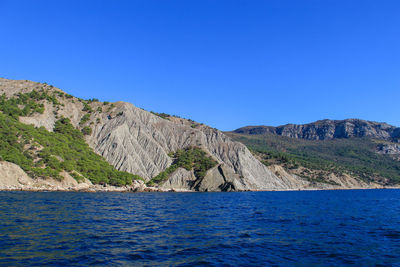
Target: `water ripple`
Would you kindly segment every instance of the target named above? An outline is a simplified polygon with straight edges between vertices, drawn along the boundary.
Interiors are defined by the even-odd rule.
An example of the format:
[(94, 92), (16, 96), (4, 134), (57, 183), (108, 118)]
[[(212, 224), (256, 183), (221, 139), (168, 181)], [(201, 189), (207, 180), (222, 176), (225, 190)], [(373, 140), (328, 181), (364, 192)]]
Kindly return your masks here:
[(270, 265), (286, 266), (291, 265), (307, 266), (312, 265), (374, 265), (391, 266), (400, 265), (400, 190), (350, 190), (345, 191), (217, 193), (134, 193), (0, 192), (0, 265), (78, 265), (136, 265), (140, 266), (157, 265), (201, 266)]

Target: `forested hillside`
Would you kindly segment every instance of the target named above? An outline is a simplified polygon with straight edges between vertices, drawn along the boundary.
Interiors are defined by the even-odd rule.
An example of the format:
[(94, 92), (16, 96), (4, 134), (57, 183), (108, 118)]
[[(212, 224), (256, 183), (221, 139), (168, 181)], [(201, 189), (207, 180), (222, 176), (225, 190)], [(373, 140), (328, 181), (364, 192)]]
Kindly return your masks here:
[(37, 128), (31, 125), (27, 125), (19, 122), (19, 116), (25, 116), (44, 112), (44, 103), (47, 102), (55, 106), (61, 105), (57, 98), (69, 96), (59, 93), (42, 89), (38, 91), (34, 90), (28, 93), (22, 93), (15, 97), (8, 98), (3, 94), (0, 99), (0, 140), (0, 156), (2, 160), (8, 161), (19, 165), (26, 173), (32, 177), (50, 177), (62, 180), (64, 178), (59, 174), (64, 171), (68, 173), (77, 180), (81, 180), (85, 177), (95, 184), (109, 184), (118, 186), (131, 184), (133, 179), (142, 179), (141, 177), (125, 172), (118, 171), (111, 165), (93, 151), (84, 140), (84, 134), (87, 134), (89, 130), (84, 127), (80, 130), (76, 128), (71, 124), (70, 119), (62, 117), (55, 121), (54, 132), (50, 132), (43, 127)]
[(386, 146), (388, 141), (374, 139), (366, 137), (362, 138), (341, 138), (330, 140), (307, 140), (299, 138), (293, 138), (270, 133), (252, 134), (230, 132), (226, 134), (235, 140), (244, 143), (253, 153), (259, 157), (265, 165), (277, 164), (282, 166), (291, 173), (295, 173), (312, 180), (324, 181), (329, 173), (340, 174), (348, 174), (352, 176), (357, 177), (367, 182), (373, 181), (388, 185), (396, 184), (400, 182), (400, 162), (396, 155), (379, 153), (379, 147)]

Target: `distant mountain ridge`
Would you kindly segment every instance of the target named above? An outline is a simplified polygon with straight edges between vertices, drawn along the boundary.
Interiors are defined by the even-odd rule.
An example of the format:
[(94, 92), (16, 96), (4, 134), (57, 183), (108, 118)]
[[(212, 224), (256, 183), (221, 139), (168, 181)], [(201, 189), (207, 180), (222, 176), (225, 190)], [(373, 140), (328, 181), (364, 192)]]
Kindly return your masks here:
[(271, 134), (306, 140), (327, 140), (356, 137), (367, 137), (394, 142), (399, 142), (400, 138), (400, 128), (385, 123), (375, 122), (358, 119), (334, 120), (325, 119), (306, 124), (289, 124), (276, 127), (270, 126), (247, 126), (234, 130), (233, 132), (240, 134), (256, 135)]
[[(347, 119), (345, 120), (322, 120), (307, 124), (300, 125), (290, 124), (276, 127), (268, 126), (247, 126), (225, 134), (234, 140), (244, 143), (265, 165), (270, 166), (276, 165), (280, 166), (290, 174), (305, 177), (311, 181), (320, 181), (336, 183), (341, 183), (336, 179), (332, 180), (326, 179), (332, 174), (339, 175), (348, 175), (364, 181), (372, 181), (382, 184), (398, 184), (400, 180), (400, 147), (399, 142), (400, 128), (388, 124), (357, 119)], [(343, 181), (349, 181), (345, 177)]]

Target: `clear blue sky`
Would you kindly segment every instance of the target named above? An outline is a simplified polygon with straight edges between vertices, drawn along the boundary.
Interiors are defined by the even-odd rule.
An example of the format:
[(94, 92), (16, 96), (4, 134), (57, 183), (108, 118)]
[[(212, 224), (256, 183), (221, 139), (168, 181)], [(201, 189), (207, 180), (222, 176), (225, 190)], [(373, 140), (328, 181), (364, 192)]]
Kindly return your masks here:
[(326, 118), (334, 119), (357, 118), (387, 122), (400, 127), (400, 1), (336, 0), (266, 0), (260, 1), (210, 0), (154, 1), (150, 0), (132, 1), (77, 1), (67, 0), (37, 1), (0, 0), (0, 22), (1, 28), (0, 51), (0, 77), (15, 79), (27, 79), (52, 84), (78, 97), (113, 101), (124, 100), (148, 110), (170, 113), (193, 119), (223, 130), (230, 130), (247, 125), (279, 125), (289, 123), (305, 123)]

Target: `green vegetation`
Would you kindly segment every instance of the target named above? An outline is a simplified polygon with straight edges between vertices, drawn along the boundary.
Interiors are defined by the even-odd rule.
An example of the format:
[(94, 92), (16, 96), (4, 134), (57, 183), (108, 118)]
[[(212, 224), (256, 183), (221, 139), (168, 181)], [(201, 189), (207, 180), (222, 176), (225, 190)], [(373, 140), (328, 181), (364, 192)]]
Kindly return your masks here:
[(21, 94), (16, 97), (8, 99), (3, 95), (0, 99), (0, 159), (14, 163), (18, 165), (32, 177), (50, 177), (62, 180), (61, 171), (69, 172), (76, 180), (82, 180), (84, 176), (96, 184), (109, 184), (119, 186), (131, 184), (133, 179), (143, 179), (138, 176), (125, 172), (118, 171), (111, 165), (93, 151), (83, 139), (84, 134), (91, 134), (91, 127), (84, 127), (81, 131), (73, 126), (68, 118), (61, 118), (55, 123), (54, 132), (47, 131), (44, 127), (36, 128), (31, 125), (26, 125), (18, 121), (19, 116), (23, 116), (30, 115), (36, 112), (43, 113), (44, 109), (43, 101), (48, 101), (54, 104), (58, 102), (55, 96), (46, 91), (42, 90), (25, 94)]
[(67, 95), (65, 93), (60, 91), (61, 92), (56, 92), (56, 93), (59, 97), (63, 98)]
[(93, 111), (91, 107), (87, 102), (83, 101), (82, 100), (83, 107), (82, 111), (87, 111), (88, 113), (92, 113)]
[(90, 118), (90, 114), (85, 114), (81, 119), (79, 123), (81, 125), (82, 125), (87, 122)]
[(64, 118), (57, 121), (54, 129), (54, 133), (48, 132), (44, 127), (36, 128), (30, 125), (26, 125), (19, 122), (14, 118), (0, 114), (0, 153), (1, 159), (17, 164), (29, 174), (34, 177), (52, 177), (61, 179), (60, 174), (63, 170), (69, 172), (75, 179), (78, 173), (95, 183), (116, 185), (118, 186), (131, 184), (132, 179), (138, 179), (138, 177), (128, 173), (117, 171), (100, 156), (93, 152), (91, 148), (86, 144), (80, 131), (74, 128), (68, 119)]
[(44, 106), (43, 101), (47, 101), (51, 103), (55, 106), (60, 105), (58, 101), (55, 93), (49, 94), (49, 92), (43, 89), (39, 91), (34, 90), (28, 93), (20, 94), (16, 97), (12, 98), (7, 98), (4, 93), (0, 98), (0, 111), (4, 114), (11, 117), (16, 118), (20, 116), (27, 116), (31, 115), (35, 113), (44, 113)]
[(257, 135), (251, 135), (232, 133), (226, 133), (235, 140), (244, 143), (253, 153), (257, 153), (262, 156), (264, 165), (278, 164), (282, 165), (287, 169), (295, 169), (301, 166), (311, 170), (320, 170), (337, 174), (341, 174), (346, 173), (360, 178), (365, 181), (381, 181), (386, 180), (386, 183), (390, 185), (400, 183), (400, 162), (393, 160), (390, 156), (378, 154), (375, 152), (377, 144), (374, 140), (363, 138), (337, 139), (316, 141), (290, 138), (271, 134)]
[(159, 113), (151, 111), (150, 111), (151, 113), (164, 119), (169, 120), (169, 117), (171, 117), (171, 115), (164, 113)]
[(88, 98), (87, 103), (99, 102), (100, 101), (96, 98), (91, 98), (93, 99), (89, 99)]
[(85, 135), (90, 135), (92, 132), (92, 128), (88, 126), (86, 126), (82, 128), (81, 132)]
[(107, 110), (107, 112), (109, 112), (116, 106), (112, 103)]
[(213, 160), (210, 156), (207, 156), (207, 153), (199, 148), (195, 147), (190, 147), (183, 150), (178, 150), (177, 152), (169, 154), (174, 160), (171, 166), (164, 171), (159, 174), (148, 182), (147, 185), (152, 186), (156, 184), (160, 184), (166, 181), (170, 175), (180, 167), (184, 168), (189, 171), (193, 169), (194, 173), (197, 178), (204, 178), (208, 169), (216, 166), (217, 162)]

